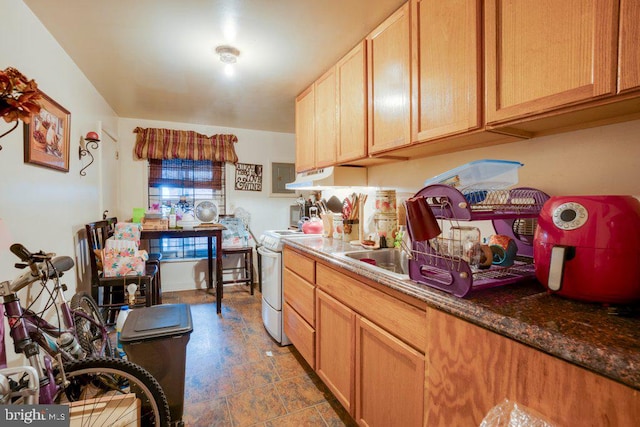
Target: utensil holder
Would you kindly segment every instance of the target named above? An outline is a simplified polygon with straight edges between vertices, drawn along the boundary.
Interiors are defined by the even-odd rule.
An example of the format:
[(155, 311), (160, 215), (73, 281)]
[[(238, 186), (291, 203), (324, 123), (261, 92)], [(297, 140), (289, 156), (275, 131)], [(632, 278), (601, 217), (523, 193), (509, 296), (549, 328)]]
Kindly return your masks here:
[(343, 220), (343, 240), (346, 242), (359, 241), (359, 219), (352, 219), (350, 220)]

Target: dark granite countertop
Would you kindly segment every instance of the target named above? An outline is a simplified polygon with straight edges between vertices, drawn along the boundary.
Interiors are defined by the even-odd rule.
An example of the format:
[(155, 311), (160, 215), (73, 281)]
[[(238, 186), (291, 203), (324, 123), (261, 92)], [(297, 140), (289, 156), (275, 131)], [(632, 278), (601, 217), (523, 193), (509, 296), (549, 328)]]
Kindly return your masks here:
[(447, 293), (410, 280), (405, 276), (382, 274), (357, 261), (335, 255), (341, 252), (359, 249), (341, 241), (314, 236), (285, 239), (286, 244), (342, 268), (359, 274), (378, 283), (426, 302), (429, 306), (446, 312), (500, 334), (634, 388), (640, 391), (640, 315), (625, 317), (610, 314), (610, 310), (601, 304), (585, 303), (566, 299), (547, 293), (540, 283), (532, 280), (490, 289), (473, 291), (466, 298), (459, 298)]

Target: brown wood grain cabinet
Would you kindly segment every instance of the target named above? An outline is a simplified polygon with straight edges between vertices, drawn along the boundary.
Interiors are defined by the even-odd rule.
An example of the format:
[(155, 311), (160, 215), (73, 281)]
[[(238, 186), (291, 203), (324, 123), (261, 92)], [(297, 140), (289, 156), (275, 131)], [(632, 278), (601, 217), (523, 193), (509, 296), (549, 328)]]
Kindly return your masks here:
[(315, 330), (316, 326), (315, 317), (315, 261), (312, 259), (285, 247), (283, 255), (284, 259), (283, 284), (284, 301), (283, 306), (283, 323), (285, 333), (290, 340), (311, 367), (315, 369)]
[(317, 281), (316, 306), (316, 365), (318, 374), (358, 423), (364, 426), (387, 426), (391, 425), (414, 426), (423, 426), (424, 406), (425, 354), (416, 348), (426, 346), (425, 308), (416, 301), (418, 307), (396, 298), (328, 266), (317, 263), (316, 268)]
[(445, 313), (428, 308), (427, 382), (426, 386), (427, 402), (425, 426), (479, 425), (490, 409), (508, 399), (532, 409), (557, 426), (635, 426), (640, 418), (640, 392), (591, 372)]
[(429, 140), (462, 133), (480, 128), (482, 124), (482, 40), (481, 1), (457, 0), (412, 0), (412, 4), (415, 24), (412, 28), (413, 44), (413, 94), (415, 101), (412, 141), (416, 142)]
[(508, 399), (529, 408), (558, 426), (635, 426), (640, 418), (640, 392), (636, 390), (452, 315), (431, 307), (426, 303), (316, 258), (285, 247), (285, 325), (287, 334), (306, 360), (310, 351), (315, 351), (315, 371), (360, 426), (477, 426), (492, 408)]
[(355, 367), (356, 389), (355, 418), (360, 425), (367, 426), (422, 426), (424, 417), (424, 396), (425, 356), (380, 327), (361, 316), (356, 316), (356, 362)]
[(336, 162), (337, 132), (336, 134), (337, 113), (336, 82), (336, 70), (333, 66), (315, 82), (315, 167), (317, 168), (334, 165)]
[(621, 93), (640, 89), (640, 3), (636, 0), (621, 0), (620, 5), (620, 26), (619, 47), (618, 92)]
[(615, 83), (618, 6), (618, 0), (570, 0), (564, 1), (544, 0), (533, 2), (526, 0), (486, 0), (485, 5), (485, 45), (486, 61), (487, 123), (494, 123), (531, 115), (573, 104), (587, 102), (598, 97), (615, 94)]
[(316, 339), (316, 371), (318, 375), (328, 387), (347, 411), (353, 416), (354, 412), (355, 384), (354, 380), (355, 370), (355, 312), (329, 295), (319, 289), (316, 294), (316, 308), (317, 330)]
[(366, 42), (363, 40), (338, 62), (336, 66), (338, 101), (338, 122), (337, 126), (338, 132), (337, 163), (348, 163), (352, 161), (362, 159), (367, 156), (368, 127), (367, 123), (367, 89)]
[(369, 154), (376, 154), (411, 144), (411, 65), (410, 32), (411, 24), (409, 3), (407, 2), (368, 35), (367, 40), (368, 75), (369, 91)]
[(296, 97), (295, 108), (296, 155), (296, 172), (300, 172), (313, 169), (315, 165), (315, 93), (314, 86), (312, 85)]

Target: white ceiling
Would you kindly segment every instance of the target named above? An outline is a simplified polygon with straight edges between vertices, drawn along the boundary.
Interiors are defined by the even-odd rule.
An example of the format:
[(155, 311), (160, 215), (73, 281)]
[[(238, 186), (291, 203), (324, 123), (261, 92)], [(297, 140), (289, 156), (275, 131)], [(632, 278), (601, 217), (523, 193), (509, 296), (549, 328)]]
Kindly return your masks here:
[[(294, 133), (294, 98), (406, 0), (55, 0), (23, 0), (75, 62), (120, 117), (148, 119)], [(215, 46), (229, 44), (241, 51), (231, 79), (223, 73), (224, 65), (214, 53)]]

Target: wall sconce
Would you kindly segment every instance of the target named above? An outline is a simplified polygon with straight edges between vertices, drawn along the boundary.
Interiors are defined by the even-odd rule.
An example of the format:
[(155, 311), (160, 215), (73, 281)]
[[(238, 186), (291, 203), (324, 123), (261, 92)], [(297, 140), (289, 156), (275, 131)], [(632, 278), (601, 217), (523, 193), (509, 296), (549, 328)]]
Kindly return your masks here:
[(94, 157), (89, 150), (90, 149), (94, 150), (98, 149), (100, 140), (99, 135), (95, 132), (88, 132), (84, 139), (84, 144), (81, 143), (79, 150), (79, 159), (81, 159), (88, 154), (91, 158), (90, 162), (80, 170), (80, 176), (86, 176), (85, 170), (93, 163)]

